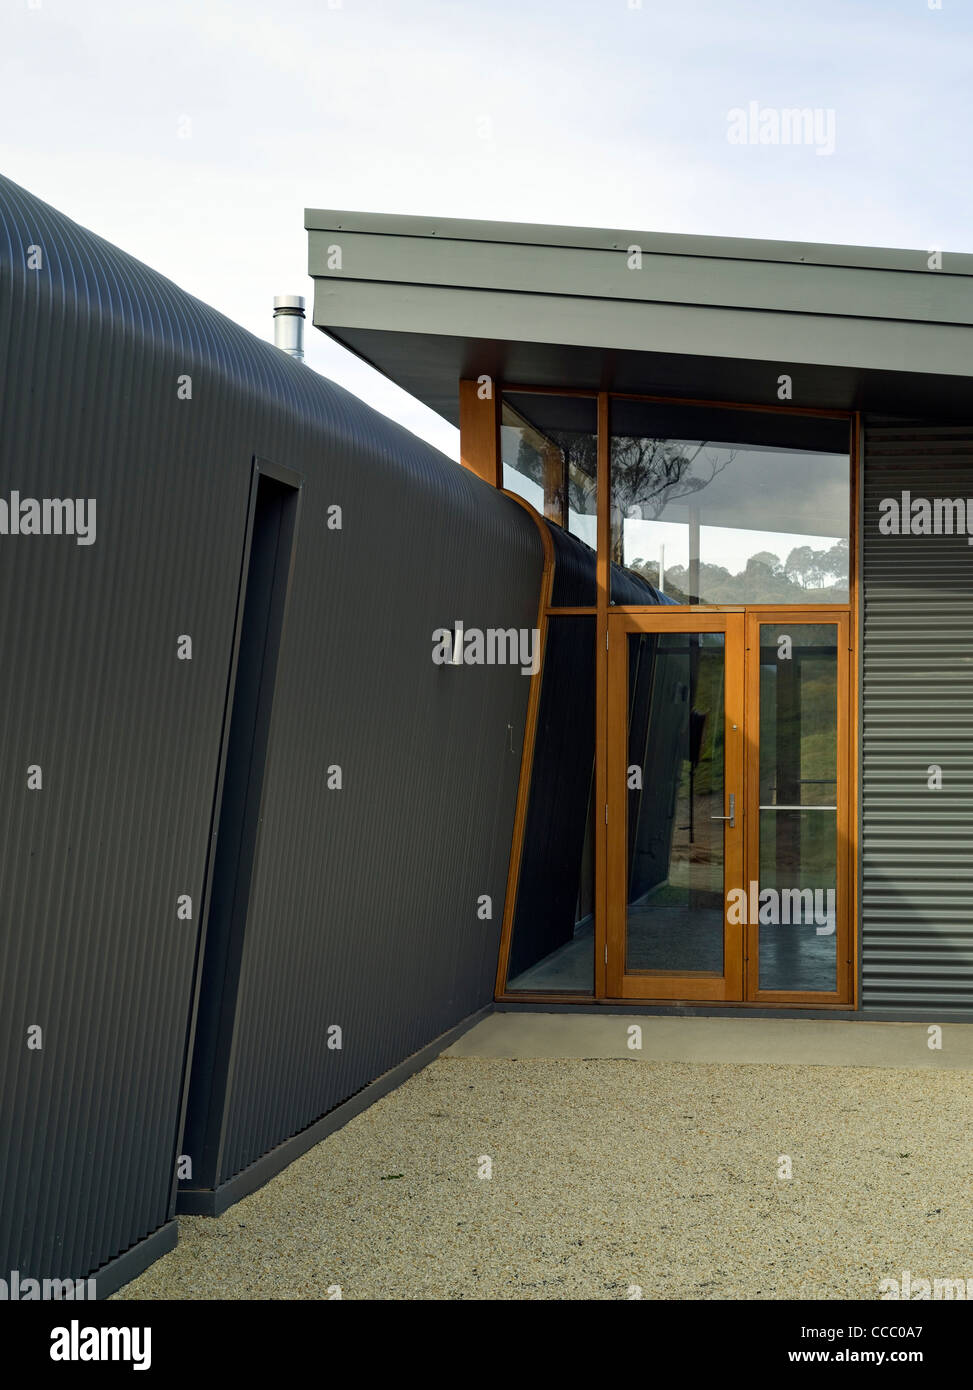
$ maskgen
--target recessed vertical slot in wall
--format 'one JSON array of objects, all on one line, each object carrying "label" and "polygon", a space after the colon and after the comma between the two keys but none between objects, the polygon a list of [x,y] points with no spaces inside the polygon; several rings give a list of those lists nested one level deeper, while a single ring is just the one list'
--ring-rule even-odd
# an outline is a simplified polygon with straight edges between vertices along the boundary
[{"label": "recessed vertical slot in wall", "polygon": [[192,1160],[192,1176],[183,1181],[182,1190],[215,1187],[222,1149],[226,1090],[232,1056],[234,1021],[257,843],[263,785],[267,766],[273,705],[297,526],[300,491],[299,476],[258,459],[255,463],[242,571],[244,578],[237,622],[235,668],[231,672],[232,689],[214,827],[216,838],[208,895],[208,915],[182,1153]]}]

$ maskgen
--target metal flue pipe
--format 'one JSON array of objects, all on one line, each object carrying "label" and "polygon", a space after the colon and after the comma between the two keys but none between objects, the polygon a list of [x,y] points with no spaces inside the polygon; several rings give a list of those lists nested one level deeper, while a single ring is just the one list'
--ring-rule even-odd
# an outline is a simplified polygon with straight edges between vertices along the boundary
[{"label": "metal flue pipe", "polygon": [[303,296],[289,295],[283,295],[274,297],[274,343],[278,348],[299,360],[304,361],[304,338],[305,300]]}]

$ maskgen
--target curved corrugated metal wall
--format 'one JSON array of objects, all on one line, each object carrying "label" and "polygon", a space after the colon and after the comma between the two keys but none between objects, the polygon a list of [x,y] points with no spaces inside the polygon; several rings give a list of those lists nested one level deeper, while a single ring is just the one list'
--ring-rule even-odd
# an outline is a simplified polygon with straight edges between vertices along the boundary
[{"label": "curved corrugated metal wall", "polygon": [[[528,681],[514,668],[437,668],[431,661],[431,630],[461,617],[468,625],[534,627],[542,566],[540,537],[524,510],[386,419],[11,183],[0,179],[0,496],[97,498],[97,541],[84,547],[68,536],[0,536],[0,759],[0,902],[0,1267],[39,1277],[81,1277],[169,1220],[207,858],[254,454],[306,477],[283,651],[228,1094],[224,1176],[248,1163],[491,998],[518,771],[507,724],[522,736]],[[322,1052],[322,1028],[342,1024],[344,1050]],[[327,792],[323,772],[342,764],[344,790]],[[493,894],[493,920],[476,918],[477,895]],[[326,508],[343,507],[343,530],[326,529]],[[178,895],[193,896],[193,921],[177,918]],[[176,660],[179,635],[192,635],[192,661]],[[42,790],[27,790],[30,764],[42,767]],[[42,1025],[42,1049],[28,1050],[28,1027]]]}]

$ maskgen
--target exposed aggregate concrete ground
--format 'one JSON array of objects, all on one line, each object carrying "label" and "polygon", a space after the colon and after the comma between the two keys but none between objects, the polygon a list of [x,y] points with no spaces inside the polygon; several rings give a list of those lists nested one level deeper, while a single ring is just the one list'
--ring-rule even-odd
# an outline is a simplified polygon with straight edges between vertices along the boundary
[{"label": "exposed aggregate concrete ground", "polygon": [[[350,1299],[622,1299],[634,1284],[650,1299],[878,1298],[880,1280],[910,1270],[913,1278],[973,1278],[973,1125],[973,1072],[833,1067],[563,1059],[527,1060],[441,1057],[217,1219],[179,1217],[179,1246],[115,1296],[124,1299],[323,1299],[335,1284]],[[492,1178],[477,1177],[480,1156],[492,1159]],[[779,1157],[791,1158],[793,1177],[778,1178]]]}]

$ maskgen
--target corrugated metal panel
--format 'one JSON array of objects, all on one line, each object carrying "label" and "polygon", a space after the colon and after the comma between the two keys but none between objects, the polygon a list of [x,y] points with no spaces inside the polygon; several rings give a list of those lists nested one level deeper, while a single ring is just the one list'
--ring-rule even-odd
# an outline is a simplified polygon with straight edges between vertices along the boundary
[{"label": "corrugated metal panel", "polygon": [[[316,524],[311,485],[306,487],[278,685],[241,982],[220,1179],[225,1180],[492,998],[529,684],[517,666],[443,667],[432,663],[432,631],[460,617],[466,628],[534,628],[541,577],[540,536],[524,510],[480,484],[474,508],[459,510],[439,480],[399,474],[370,482],[338,467],[331,492],[316,501],[345,500],[345,531],[307,544]],[[480,895],[492,897],[492,920],[476,915]],[[342,1050],[328,1048],[328,1027],[342,1027]],[[328,789],[328,767],[342,768],[342,789]],[[515,506],[524,525],[509,524]]]},{"label": "corrugated metal panel", "polygon": [[[965,498],[973,511],[973,427],[897,427],[866,430],[864,489],[863,799],[862,804],[862,1008],[973,1009],[973,552],[965,535],[881,535],[878,530],[880,501],[909,491],[914,498]],[[929,768],[942,767],[942,790],[929,789]]]},{"label": "corrugated metal panel", "polygon": [[[372,487],[351,476],[341,477],[331,497],[346,500],[346,532],[308,546],[312,498],[306,497],[275,703],[272,756],[265,783],[262,826],[246,940],[220,1179],[225,1180],[491,998],[529,682],[515,667],[436,667],[431,660],[433,630],[461,617],[466,627],[534,627],[540,579],[539,537],[521,508],[525,528],[512,527],[495,494],[477,488],[478,507],[457,524],[436,492],[416,478],[390,477]],[[479,920],[475,906],[481,893],[493,898],[493,920]],[[360,548],[369,573],[357,575],[346,554]],[[342,790],[327,788],[328,767],[342,767]],[[331,1023],[342,1028],[342,1050],[326,1045]],[[407,600],[396,590],[395,575],[408,582]]]},{"label": "corrugated metal panel", "polygon": [[[170,1219],[200,918],[254,454],[301,472],[306,480],[258,868],[255,924],[239,1031],[231,1152],[242,1159],[292,1132],[490,998],[518,760],[504,751],[509,721],[519,750],[528,682],[509,673],[432,667],[430,631],[455,619],[533,625],[542,563],[540,539],[524,511],[402,429],[6,180],[0,179],[0,496],[97,498],[97,542],[81,547],[69,537],[0,537],[0,902],[0,1268],[35,1277],[78,1277],[98,1268]],[[340,1065],[319,1050],[322,1022],[348,1024]],[[494,921],[482,924],[466,911],[471,894],[495,893]],[[346,792],[327,794],[322,773],[331,761],[346,765]],[[325,527],[328,504],[344,507],[343,531]],[[194,920],[177,920],[176,897],[192,894]],[[27,1051],[27,1027],[44,1026],[43,1051]],[[178,635],[193,636],[193,661],[176,660]],[[43,767],[43,791],[27,791],[27,765]],[[176,394],[180,376],[192,377],[191,401]],[[28,247],[41,248],[41,268],[29,268]]]}]

